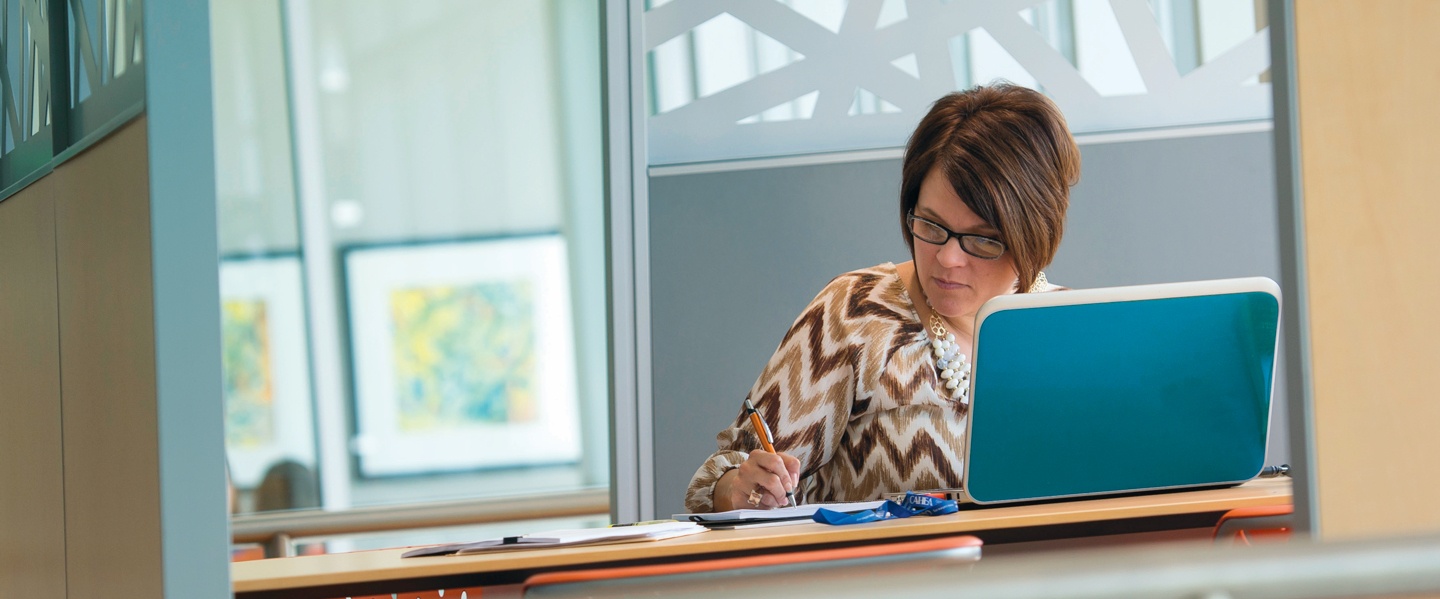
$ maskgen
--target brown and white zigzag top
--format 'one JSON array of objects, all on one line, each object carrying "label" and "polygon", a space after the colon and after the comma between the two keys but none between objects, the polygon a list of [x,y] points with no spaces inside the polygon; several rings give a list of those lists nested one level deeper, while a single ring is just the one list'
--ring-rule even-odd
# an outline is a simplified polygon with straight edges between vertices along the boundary
[{"label": "brown and white zigzag top", "polygon": [[[936,392],[938,376],[928,347],[929,337],[892,263],[843,274],[829,283],[796,320],[748,394],[774,434],[776,449],[800,459],[803,473],[796,498],[806,503],[880,499],[885,492],[960,487],[967,406]],[[713,485],[725,471],[739,466],[759,443],[742,412],[733,425],[717,435],[719,449],[700,466],[687,489],[686,507],[690,512],[711,512]]]}]

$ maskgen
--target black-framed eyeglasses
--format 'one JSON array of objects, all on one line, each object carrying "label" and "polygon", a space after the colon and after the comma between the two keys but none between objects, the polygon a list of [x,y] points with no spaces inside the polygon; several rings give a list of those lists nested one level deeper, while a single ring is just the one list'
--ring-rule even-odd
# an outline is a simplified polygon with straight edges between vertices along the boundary
[{"label": "black-framed eyeglasses", "polygon": [[997,239],[980,235],[954,232],[937,223],[915,215],[911,212],[907,214],[909,229],[913,236],[918,239],[934,245],[945,245],[952,237],[958,240],[960,248],[968,254],[981,259],[990,260],[998,259],[1005,251],[1005,244]]}]

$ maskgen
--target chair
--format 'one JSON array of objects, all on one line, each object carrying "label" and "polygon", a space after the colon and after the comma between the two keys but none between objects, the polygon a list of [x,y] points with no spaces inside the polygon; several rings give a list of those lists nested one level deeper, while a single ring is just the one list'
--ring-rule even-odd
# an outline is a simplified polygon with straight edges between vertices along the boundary
[{"label": "chair", "polygon": [[709,589],[736,587],[739,596],[749,596],[742,589],[765,589],[768,585],[782,581],[793,585],[807,577],[863,576],[877,565],[893,573],[898,569],[916,572],[972,564],[979,560],[982,541],[977,537],[965,535],[925,540],[865,545],[833,549],[810,550],[661,564],[540,573],[529,577],[522,587],[525,596],[622,596],[683,594],[685,588],[699,583]]},{"label": "chair", "polygon": [[1249,546],[1254,541],[1272,542],[1288,540],[1293,526],[1293,506],[1257,506],[1231,510],[1225,513],[1216,524],[1214,534],[1215,543],[1228,543]]},{"label": "chair", "polygon": [[232,545],[231,554],[231,562],[251,561],[265,559],[265,555],[264,548],[257,544],[245,544],[241,545]]}]

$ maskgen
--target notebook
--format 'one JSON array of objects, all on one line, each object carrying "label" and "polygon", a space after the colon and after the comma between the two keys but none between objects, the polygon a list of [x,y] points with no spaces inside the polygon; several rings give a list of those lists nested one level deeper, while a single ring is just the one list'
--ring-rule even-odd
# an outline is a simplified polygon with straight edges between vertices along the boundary
[{"label": "notebook", "polygon": [[1265,277],[999,296],[986,303],[978,313],[964,457],[963,500],[992,504],[1134,492],[1237,484],[1255,477],[1263,466],[1268,436],[1280,307],[1279,286]]},{"label": "notebook", "polygon": [[442,555],[466,555],[489,552],[549,548],[567,546],[663,540],[705,532],[707,528],[691,522],[658,522],[649,524],[594,528],[556,530],[511,537],[503,537],[467,543],[424,547],[411,550],[402,554],[402,558]]},{"label": "notebook", "polygon": [[874,509],[883,504],[884,500],[840,503],[819,503],[769,509],[740,509],[710,513],[699,513],[677,514],[671,516],[678,521],[695,522],[709,527],[716,528],[751,525],[776,524],[787,522],[797,523],[810,521],[815,511],[822,508],[849,513]]}]

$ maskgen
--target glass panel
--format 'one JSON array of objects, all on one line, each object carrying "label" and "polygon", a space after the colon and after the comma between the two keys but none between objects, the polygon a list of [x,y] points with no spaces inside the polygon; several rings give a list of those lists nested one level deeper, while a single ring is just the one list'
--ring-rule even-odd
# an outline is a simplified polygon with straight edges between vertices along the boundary
[{"label": "glass panel", "polygon": [[702,0],[652,1],[646,12],[649,160],[655,165],[899,146],[939,94],[1001,79],[1041,90],[1058,102],[1074,132],[1082,133],[1256,120],[1270,117],[1265,0],[1034,0],[1011,3],[969,0],[916,3],[897,0],[778,0],[718,5]]},{"label": "glass panel", "polygon": [[[1264,28],[1266,23],[1267,5],[1266,0],[1198,0],[1196,7],[1200,63],[1207,64],[1218,59],[1254,36],[1256,32]],[[1259,80],[1258,76],[1246,79],[1249,84]]]},{"label": "glass panel", "polygon": [[812,117],[819,92],[815,91],[790,101],[779,104],[762,112],[737,121],[741,124],[808,119]]},{"label": "glass panel", "polygon": [[216,0],[211,6],[214,101],[219,229],[222,256],[262,256],[268,254],[296,254],[299,249],[286,77],[279,1]]},{"label": "glass panel", "polygon": [[69,75],[69,142],[74,143],[103,128],[115,119],[131,111],[138,111],[143,105],[144,94],[143,43],[143,2],[139,0],[70,0],[63,3],[68,30],[70,55],[67,67]]},{"label": "glass panel", "polygon": [[1074,63],[1082,75],[1101,96],[1139,95],[1146,93],[1147,89],[1126,36],[1109,0],[1074,0],[1072,7],[1075,46]]},{"label": "glass panel", "polygon": [[[321,504],[327,509],[565,490],[608,485],[608,392],[598,8],[580,0],[509,3],[469,2],[215,0],[212,4],[221,242],[228,260],[221,266],[226,324],[227,444],[241,511]],[[275,502],[263,480],[271,472],[291,484]]]},{"label": "glass panel", "polygon": [[[651,85],[653,97],[650,104],[653,114],[666,112],[741,84],[800,60],[803,56],[727,13],[722,13],[689,31],[657,46],[647,58],[653,68],[679,76],[656,79]],[[782,120],[796,117],[788,113]],[[792,104],[793,109],[798,109],[798,104]],[[772,120],[762,116],[762,120]]]},{"label": "glass panel", "polygon": [[44,4],[19,0],[0,1],[0,59],[6,68],[0,74],[0,136],[0,188],[7,188],[44,166],[52,158],[51,95],[50,21]]},{"label": "glass panel", "polygon": [[1033,88],[1038,85],[1037,80],[993,37],[985,29],[977,28],[951,41],[950,46],[956,62],[966,61],[968,81],[963,87],[1005,81]]},{"label": "glass panel", "polygon": [[317,463],[307,325],[291,146],[281,11],[279,1],[223,0],[211,3],[218,231],[221,255],[222,338],[228,467],[236,492],[235,511],[244,512],[319,506]]},{"label": "glass panel", "polygon": [[1197,68],[1218,58],[1241,44],[1265,28],[1268,3],[1264,0],[1148,0],[1179,72],[1183,76]]},{"label": "glass panel", "polygon": [[[876,24],[876,29],[883,29],[895,23],[905,20],[908,16],[905,6],[905,0],[883,0]],[[838,32],[838,27],[833,30]]]}]

